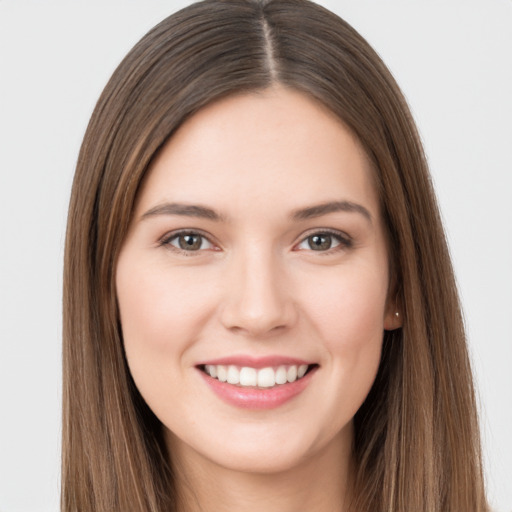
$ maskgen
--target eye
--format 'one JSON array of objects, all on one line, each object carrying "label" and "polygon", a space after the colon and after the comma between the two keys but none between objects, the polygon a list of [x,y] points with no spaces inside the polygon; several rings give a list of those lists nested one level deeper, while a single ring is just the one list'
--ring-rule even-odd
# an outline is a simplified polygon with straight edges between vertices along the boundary
[{"label": "eye", "polygon": [[203,250],[210,250],[215,249],[215,246],[202,234],[195,232],[181,232],[177,233],[174,233],[162,240],[162,245],[167,245],[180,251],[191,252],[197,252]]},{"label": "eye", "polygon": [[299,250],[310,250],[320,252],[325,252],[333,249],[345,247],[346,248],[351,246],[351,242],[349,238],[339,233],[334,233],[326,231],[327,232],[317,232],[310,235],[301,241],[296,247]]}]

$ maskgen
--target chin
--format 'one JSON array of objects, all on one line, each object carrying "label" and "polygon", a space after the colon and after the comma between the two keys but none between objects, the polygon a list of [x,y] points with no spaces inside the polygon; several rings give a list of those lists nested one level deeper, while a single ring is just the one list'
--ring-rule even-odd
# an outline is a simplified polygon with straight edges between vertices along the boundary
[{"label": "chin", "polygon": [[204,437],[195,437],[191,444],[187,444],[187,439],[179,439],[173,434],[169,434],[168,445],[172,457],[177,448],[180,460],[190,460],[190,455],[199,462],[206,461],[218,467],[235,472],[249,474],[275,474],[288,472],[299,469],[309,463],[321,458],[329,452],[337,452],[350,451],[352,440],[352,422],[336,433],[323,430],[308,429],[301,431],[297,428],[291,433],[289,428],[284,429],[280,428],[273,429],[271,425],[260,424],[252,428],[229,429],[229,434],[224,433],[213,436],[211,431]]},{"label": "chin", "polygon": [[247,446],[240,450],[230,450],[229,453],[220,454],[212,461],[220,466],[235,472],[257,474],[274,474],[287,472],[301,465],[308,457],[309,450],[302,446],[295,446],[281,447],[280,451],[277,447],[261,447],[256,445],[247,450]]}]

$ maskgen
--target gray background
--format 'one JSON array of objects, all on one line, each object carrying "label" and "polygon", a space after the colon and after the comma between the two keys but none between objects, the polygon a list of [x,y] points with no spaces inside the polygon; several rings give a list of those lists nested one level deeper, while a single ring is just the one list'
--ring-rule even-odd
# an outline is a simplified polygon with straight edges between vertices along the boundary
[{"label": "gray background", "polygon": [[[120,59],[145,32],[167,15],[190,2],[166,0],[0,0],[0,512],[54,511],[58,510],[61,376],[61,274],[66,211],[74,166],[85,127],[98,95]],[[319,2],[344,17],[369,40],[390,67],[409,100],[425,144],[441,206],[463,301],[481,406],[481,419],[490,499],[497,512],[512,512],[512,231],[512,0],[337,0]]]}]

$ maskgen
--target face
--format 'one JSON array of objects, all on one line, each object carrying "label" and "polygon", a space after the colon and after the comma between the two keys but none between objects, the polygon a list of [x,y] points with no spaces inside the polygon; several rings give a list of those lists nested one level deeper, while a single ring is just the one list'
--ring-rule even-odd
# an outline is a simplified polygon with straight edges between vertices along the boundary
[{"label": "face", "polygon": [[394,309],[387,299],[389,281],[386,242],[371,167],[357,140],[328,110],[301,94],[280,87],[255,94],[231,97],[207,107],[188,120],[168,142],[152,166],[139,195],[132,223],[118,260],[116,282],[124,342],[129,368],[141,395],[164,426],[172,453],[194,456],[231,469],[247,471],[280,471],[352,443],[352,419],[369,391],[378,369],[384,330],[396,327]]}]

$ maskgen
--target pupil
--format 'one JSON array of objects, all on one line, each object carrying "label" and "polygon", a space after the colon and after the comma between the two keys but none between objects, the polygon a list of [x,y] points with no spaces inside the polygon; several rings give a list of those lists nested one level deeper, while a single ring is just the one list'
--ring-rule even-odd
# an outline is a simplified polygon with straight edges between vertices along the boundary
[{"label": "pupil", "polygon": [[310,237],[309,245],[311,249],[316,250],[328,250],[331,246],[331,235],[314,235]]},{"label": "pupil", "polygon": [[198,235],[182,235],[179,239],[179,243],[181,248],[187,250],[196,250],[200,249],[201,243],[201,237]]}]

